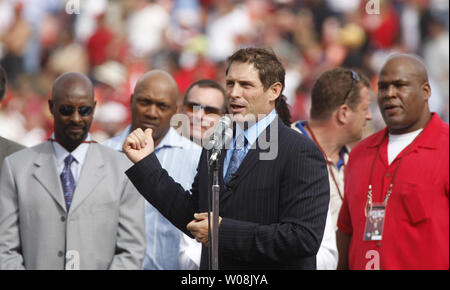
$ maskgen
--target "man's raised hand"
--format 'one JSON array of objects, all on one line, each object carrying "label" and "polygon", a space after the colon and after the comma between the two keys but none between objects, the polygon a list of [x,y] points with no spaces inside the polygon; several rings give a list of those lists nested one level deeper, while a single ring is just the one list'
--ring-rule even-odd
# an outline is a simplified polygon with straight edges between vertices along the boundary
[{"label": "man's raised hand", "polygon": [[150,154],[154,151],[154,142],[152,136],[152,129],[149,128],[144,131],[139,127],[132,132],[130,134],[126,139],[124,143],[122,148],[124,152],[130,160],[134,163],[138,162]]}]

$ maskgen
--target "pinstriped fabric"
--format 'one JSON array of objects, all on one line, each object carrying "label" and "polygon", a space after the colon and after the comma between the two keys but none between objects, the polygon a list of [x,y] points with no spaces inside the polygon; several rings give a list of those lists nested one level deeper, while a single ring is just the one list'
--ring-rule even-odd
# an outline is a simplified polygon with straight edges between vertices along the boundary
[{"label": "pinstriped fabric", "polygon": [[[279,119],[277,127],[266,129],[266,137],[270,137],[269,130],[276,130],[277,142],[271,145],[278,146],[277,156],[270,160],[262,160],[260,154],[270,149],[263,150],[258,146],[254,149],[249,150],[232,179],[225,185],[221,179],[220,206],[220,215],[223,219],[219,229],[219,269],[315,269],[316,263],[315,256],[320,246],[325,225],[329,200],[329,185],[326,164],[322,154],[314,143],[286,126]],[[204,151],[201,157],[191,196],[184,194],[181,187],[173,183],[167,175],[160,169],[153,158],[146,158],[126,172],[132,182],[144,196],[170,220],[177,224],[180,229],[186,231],[185,225],[192,220],[192,212],[207,212],[208,188],[208,180],[207,155]],[[207,269],[207,250],[203,248],[201,269]],[[152,169],[152,178],[144,172]]]}]

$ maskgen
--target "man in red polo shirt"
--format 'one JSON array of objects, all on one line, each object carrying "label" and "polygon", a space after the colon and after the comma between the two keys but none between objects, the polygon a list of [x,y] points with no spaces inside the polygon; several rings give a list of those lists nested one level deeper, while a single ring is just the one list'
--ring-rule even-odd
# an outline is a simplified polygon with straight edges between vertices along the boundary
[{"label": "man in red polo shirt", "polygon": [[339,254],[338,269],[449,269],[449,126],[442,121],[437,114],[430,112],[428,103],[431,93],[425,66],[419,59],[413,56],[400,54],[389,58],[380,71],[378,99],[379,108],[388,127],[364,140],[352,151],[346,171],[344,201],[339,215],[337,239]]}]

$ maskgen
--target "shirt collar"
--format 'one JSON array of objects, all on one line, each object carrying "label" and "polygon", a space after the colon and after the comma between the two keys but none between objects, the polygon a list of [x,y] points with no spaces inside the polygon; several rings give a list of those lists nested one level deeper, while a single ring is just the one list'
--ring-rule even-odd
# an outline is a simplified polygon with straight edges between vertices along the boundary
[{"label": "shirt collar", "polygon": [[[68,152],[65,148],[56,141],[52,142],[58,166],[62,163],[64,163],[64,159],[70,154],[74,157],[75,161],[79,164],[83,164],[85,160],[88,149],[90,144],[88,143],[82,143],[76,148],[72,152]],[[87,137],[84,141],[92,141],[92,137],[89,133]],[[53,140],[54,136],[54,132],[51,137]]]},{"label": "shirt collar", "polygon": [[248,143],[249,147],[256,142],[256,141],[258,137],[274,120],[277,116],[276,110],[274,108],[269,114],[252,126],[246,130],[244,131],[237,123],[236,130],[236,136],[237,136],[243,132],[245,136]]},{"label": "shirt collar", "polygon": [[[417,140],[417,146],[421,147],[430,148],[436,148],[438,147],[438,143],[435,137],[434,136],[438,135],[441,130],[443,129],[442,126],[443,121],[441,119],[438,114],[434,113],[432,113],[430,120],[426,126],[425,125],[424,129],[418,137]],[[448,133],[448,126],[447,128],[447,135]]]},{"label": "shirt collar", "polygon": [[170,127],[168,131],[161,141],[155,149],[156,150],[158,150],[164,148],[175,148],[175,147],[179,148],[183,148],[184,144],[183,140],[179,140],[182,138],[176,131],[173,127]]},{"label": "shirt collar", "polygon": [[306,127],[307,121],[298,121],[295,126],[302,132],[300,133],[302,133],[310,139],[311,139],[311,138],[306,130],[305,125]]},{"label": "shirt collar", "polygon": [[[350,148],[346,145],[344,145],[341,150],[340,153],[340,157],[338,162],[335,166],[339,169],[344,165],[347,163],[348,156],[350,151]],[[301,132],[303,134],[309,138],[310,139],[312,139],[310,135],[308,133],[305,127],[307,125],[307,121],[298,121],[295,125]]]},{"label": "shirt collar", "polygon": [[[420,147],[432,148],[436,148],[438,144],[437,145],[436,141],[433,136],[435,136],[441,128],[442,121],[436,113],[432,113],[429,121],[421,133],[413,143]],[[380,133],[371,143],[366,146],[371,147],[376,147],[380,146],[385,137],[388,133],[388,129],[386,126]],[[387,144],[387,139],[385,143]]]}]

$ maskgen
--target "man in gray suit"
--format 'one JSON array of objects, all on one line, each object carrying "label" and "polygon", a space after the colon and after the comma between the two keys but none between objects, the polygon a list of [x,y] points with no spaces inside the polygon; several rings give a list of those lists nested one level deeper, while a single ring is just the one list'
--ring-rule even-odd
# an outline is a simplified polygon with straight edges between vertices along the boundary
[{"label": "man in gray suit", "polygon": [[54,133],[49,140],[41,144],[11,155],[5,159],[0,180],[0,269],[140,269],[145,251],[145,239],[144,202],[123,172],[130,164],[122,154],[94,142],[88,133],[93,117],[95,106],[93,85],[87,77],[78,73],[67,73],[60,76],[54,83],[49,107],[54,119]]},{"label": "man in gray suit", "polygon": [[[26,148],[25,147],[17,143],[10,140],[4,138],[0,136],[0,174],[1,172],[1,166],[5,157],[11,154],[24,148]],[[0,67],[0,109],[1,107],[1,102],[3,99],[5,95],[6,89],[6,73],[2,67]]]}]

